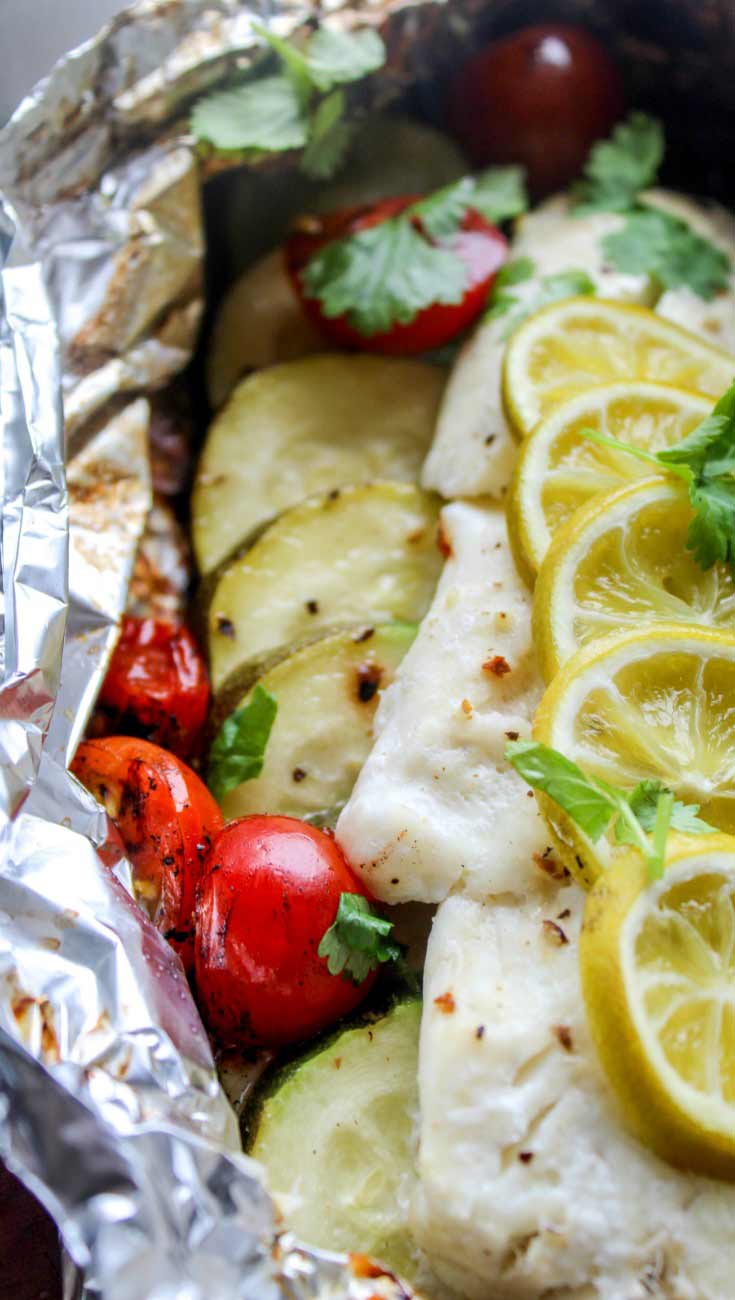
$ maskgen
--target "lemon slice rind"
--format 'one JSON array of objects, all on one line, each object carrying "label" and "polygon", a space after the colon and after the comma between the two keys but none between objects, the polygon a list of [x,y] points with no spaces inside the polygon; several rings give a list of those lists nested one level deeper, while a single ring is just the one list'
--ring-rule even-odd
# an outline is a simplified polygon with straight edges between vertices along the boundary
[{"label": "lemon slice rind", "polygon": [[[637,381],[606,385],[580,393],[550,413],[522,444],[510,487],[508,503],[508,525],[515,561],[530,586],[550,544],[556,529],[593,496],[655,473],[635,457],[603,449],[574,433],[579,426],[600,428],[647,450],[656,451],[684,439],[711,411],[712,402],[698,394],[656,383]],[[619,413],[629,411],[627,419]]]},{"label": "lemon slice rind", "polygon": [[512,334],[503,362],[503,401],[511,422],[522,436],[527,436],[542,417],[561,402],[584,389],[618,380],[648,379],[676,385],[716,399],[731,384],[735,361],[733,356],[643,307],[591,297],[563,299],[535,312]]},{"label": "lemon slice rind", "polygon": [[[735,838],[726,835],[701,836],[671,836],[663,878],[650,885],[640,856],[629,854],[599,880],[587,899],[580,941],[580,968],[590,1030],[601,1061],[631,1130],[668,1163],[714,1177],[735,1178],[735,1062],[728,1067],[725,1080],[731,1098],[724,1096],[721,1052],[728,1063],[733,1053],[735,1005],[733,934],[735,930]],[[710,903],[723,912],[723,951],[708,948],[700,928],[690,938],[698,959],[688,967],[676,935],[692,926],[681,899]],[[674,1055],[693,1073],[704,1076],[699,1087],[675,1068],[661,1041],[673,1022],[694,1032],[692,1051],[686,1039],[674,1043]]]},{"label": "lemon slice rind", "polygon": [[[586,771],[624,789],[631,789],[643,778],[660,779],[687,803],[700,803],[703,818],[726,832],[735,832],[735,710],[724,707],[722,698],[735,700],[735,634],[679,624],[661,624],[651,628],[611,634],[582,647],[557,673],[543,696],[533,726],[533,738],[562,752]],[[624,851],[603,837],[594,844],[569,816],[542,792],[536,795],[563,863],[587,889]],[[709,666],[716,676],[717,664],[721,672],[712,695],[703,681]],[[692,686],[688,691],[681,690],[681,673]],[[702,770],[702,755],[707,755],[709,774]]]}]

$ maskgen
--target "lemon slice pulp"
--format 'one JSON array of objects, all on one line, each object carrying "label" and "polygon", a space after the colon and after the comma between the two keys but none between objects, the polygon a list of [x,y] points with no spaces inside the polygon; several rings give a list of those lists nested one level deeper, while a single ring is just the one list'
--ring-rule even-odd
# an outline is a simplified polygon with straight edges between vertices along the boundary
[{"label": "lemon slice pulp", "polygon": [[641,858],[630,854],[600,878],[587,899],[580,943],[580,970],[590,1030],[607,1075],[620,1100],[627,1123],[642,1140],[670,1163],[714,1176],[735,1178],[735,838],[720,836],[678,836],[671,839],[663,878],[649,885]]},{"label": "lemon slice pulp", "polygon": [[[703,819],[727,833],[735,830],[735,636],[716,630],[663,623],[650,629],[613,634],[592,642],[567,661],[548,687],[537,712],[533,730],[534,738],[554,747],[592,775],[624,789],[631,789],[642,779],[659,779],[686,803],[699,803]],[[565,864],[587,886],[622,852],[604,837],[595,843],[551,800],[542,794],[537,795]]]},{"label": "lemon slice pulp", "polygon": [[735,634],[735,583],[729,568],[718,563],[705,573],[685,547],[693,512],[684,485],[670,478],[652,478],[594,498],[558,530],[539,572],[534,595],[534,638],[542,672],[549,681],[560,666],[585,644],[613,631],[673,622],[727,630]]},{"label": "lemon slice pulp", "polygon": [[731,384],[735,358],[645,308],[593,298],[564,299],[536,312],[512,335],[505,353],[503,372],[503,397],[511,421],[525,437],[548,411],[583,389],[617,380],[647,379],[663,382],[716,398]]},{"label": "lemon slice pulp", "polygon": [[508,512],[509,530],[517,563],[526,577],[532,577],[539,568],[555,532],[582,505],[594,495],[650,475],[652,469],[631,455],[595,443],[579,434],[582,428],[593,428],[653,453],[682,441],[712,410],[712,402],[697,394],[654,383],[637,381],[607,385],[579,394],[550,413],[522,445],[509,495]]}]

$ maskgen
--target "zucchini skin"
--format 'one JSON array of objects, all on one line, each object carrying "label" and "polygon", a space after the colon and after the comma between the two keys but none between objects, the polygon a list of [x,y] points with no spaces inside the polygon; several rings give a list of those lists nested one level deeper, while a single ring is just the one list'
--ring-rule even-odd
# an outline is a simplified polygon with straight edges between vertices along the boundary
[{"label": "zucchini skin", "polygon": [[388,971],[378,983],[366,1003],[362,1003],[358,1010],[342,1019],[307,1044],[298,1044],[283,1050],[265,1070],[250,1091],[239,1117],[241,1140],[245,1154],[252,1153],[264,1107],[305,1063],[333,1049],[344,1033],[372,1026],[388,1015],[399,1005],[422,1002],[417,980],[411,979],[411,973]]}]

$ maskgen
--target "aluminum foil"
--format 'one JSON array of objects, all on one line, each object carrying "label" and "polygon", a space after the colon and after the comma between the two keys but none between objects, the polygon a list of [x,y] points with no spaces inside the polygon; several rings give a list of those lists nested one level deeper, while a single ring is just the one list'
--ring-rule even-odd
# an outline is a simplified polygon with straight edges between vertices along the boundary
[{"label": "aluminum foil", "polygon": [[[310,1250],[282,1234],[259,1167],[241,1154],[236,1119],[220,1089],[208,1041],[178,960],[132,899],[128,864],[104,813],[66,770],[89,715],[110,652],[143,532],[154,557],[168,533],[159,505],[153,515],[148,440],[151,392],[168,382],[191,356],[202,309],[201,164],[186,133],[185,113],[192,96],[260,55],[249,7],[226,0],[143,0],[86,46],[68,56],[22,106],[0,137],[0,345],[2,645],[0,723],[0,1147],[3,1157],[55,1217],[68,1253],[66,1295],[109,1300],[337,1300],[398,1300],[411,1294],[396,1279],[362,1259]],[[300,25],[310,11],[295,4],[273,20],[283,35]],[[334,21],[355,23],[356,14],[332,5]]]},{"label": "aluminum foil", "polygon": [[[132,598],[146,602],[160,551],[171,543],[164,510],[150,516],[149,400],[190,358],[202,311],[202,177],[218,163],[201,163],[186,132],[192,98],[262,57],[251,27],[256,9],[235,0],[143,0],[66,58],[22,105],[0,136],[0,1152],[59,1223],[71,1263],[67,1271],[67,1300],[398,1300],[411,1294],[389,1274],[376,1273],[360,1255],[345,1259],[301,1246],[283,1234],[257,1167],[239,1152],[237,1126],[218,1085],[207,1039],[176,957],[132,901],[128,865],[101,809],[65,771],[90,713],[144,534],[143,569],[138,559]],[[728,184],[730,154],[715,125],[727,123],[715,100],[729,93],[733,0],[558,0],[558,18],[581,18],[601,30],[623,56],[634,102],[670,110],[686,158],[703,159],[701,178],[714,192]],[[380,108],[417,79],[450,64],[473,22],[491,7],[494,20],[517,23],[536,16],[532,0],[286,0],[275,11],[263,0],[257,15],[287,37],[308,20],[346,28],[379,24],[389,47],[388,66],[359,92],[368,106]],[[184,570],[167,590],[152,592],[175,610],[185,582]],[[686,101],[706,106],[704,140]],[[686,150],[688,122],[697,130],[696,149]]]}]

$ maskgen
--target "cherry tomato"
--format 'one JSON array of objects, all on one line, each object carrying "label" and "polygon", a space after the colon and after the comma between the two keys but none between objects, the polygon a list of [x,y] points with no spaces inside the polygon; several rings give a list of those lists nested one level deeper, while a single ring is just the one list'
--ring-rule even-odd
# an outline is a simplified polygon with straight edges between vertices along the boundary
[{"label": "cherry tomato", "polygon": [[154,923],[180,955],[187,971],[192,970],[194,953],[193,932],[196,889],[204,861],[223,824],[222,812],[200,779],[185,763],[157,746],[141,739],[126,737],[110,737],[81,743],[70,769],[105,808],[117,828],[133,870],[136,895]]},{"label": "cherry tomato", "polygon": [[190,632],[183,626],[152,618],[136,618],[125,615],[122,630],[99,696],[103,730],[141,735],[179,754],[188,755],[194,748],[206,720],[209,697],[209,683],[204,660]]},{"label": "cherry tomato", "polygon": [[212,1031],[226,1044],[275,1046],[307,1038],[354,1008],[364,997],[374,981],[374,973],[358,986],[340,976],[329,975],[326,962],[316,951],[325,932],[334,922],[342,892],[365,894],[363,885],[352,873],[331,835],[290,817],[252,815],[229,824],[215,842],[204,871],[198,893],[195,948],[197,991],[203,1016]]},{"label": "cherry tomato", "polygon": [[459,231],[446,241],[445,246],[457,255],[468,269],[468,286],[460,303],[454,305],[434,304],[422,310],[407,324],[396,323],[387,331],[365,336],[349,323],[346,316],[329,318],[324,315],[319,300],[305,295],[301,274],[311,257],[327,243],[378,225],[401,212],[419,197],[414,195],[387,199],[368,206],[345,209],[324,217],[309,217],[287,242],[285,252],[287,268],[304,310],[330,342],[337,346],[391,355],[412,355],[441,347],[459,334],[473,322],[485,306],[489,290],[497,272],[507,256],[507,242],[501,232],[477,212],[468,209]]},{"label": "cherry tomato", "polygon": [[454,78],[449,93],[448,122],[476,166],[522,162],[527,168],[531,191],[537,197],[567,185],[579,173],[592,144],[607,133],[623,112],[624,98],[621,74],[601,43],[583,28],[563,25],[530,26],[494,42],[471,57]]}]

